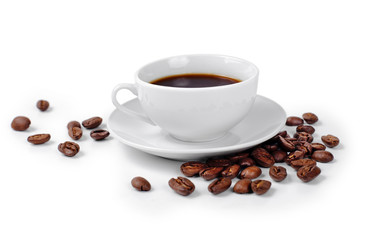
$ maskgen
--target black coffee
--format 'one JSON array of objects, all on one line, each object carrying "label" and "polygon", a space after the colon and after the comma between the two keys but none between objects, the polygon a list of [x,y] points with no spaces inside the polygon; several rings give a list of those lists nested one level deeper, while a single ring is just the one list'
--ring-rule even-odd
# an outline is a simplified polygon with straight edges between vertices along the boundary
[{"label": "black coffee", "polygon": [[191,73],[190,74],[172,75],[157,79],[150,82],[150,83],[163,86],[177,87],[186,88],[191,88],[212,87],[232,84],[241,82],[239,80],[223,76],[211,74]]}]

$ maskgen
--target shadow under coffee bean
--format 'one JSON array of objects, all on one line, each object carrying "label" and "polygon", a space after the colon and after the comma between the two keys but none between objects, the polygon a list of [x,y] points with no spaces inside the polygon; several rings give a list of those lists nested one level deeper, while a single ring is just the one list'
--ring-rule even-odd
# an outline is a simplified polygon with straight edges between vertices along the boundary
[{"label": "shadow under coffee bean", "polygon": [[240,80],[234,79],[229,77],[212,74],[194,73],[186,74],[174,75],[168,76],[151,81],[150,83],[157,85],[173,87],[187,88],[191,88],[212,87],[233,84],[241,82]]}]

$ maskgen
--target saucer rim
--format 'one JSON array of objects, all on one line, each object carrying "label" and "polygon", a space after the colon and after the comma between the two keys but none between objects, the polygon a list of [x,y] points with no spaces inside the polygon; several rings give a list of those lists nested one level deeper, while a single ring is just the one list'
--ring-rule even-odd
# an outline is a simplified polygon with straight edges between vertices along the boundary
[{"label": "saucer rim", "polygon": [[[112,115],[117,111],[120,111],[117,109],[113,110],[108,118],[107,123],[107,127],[110,132],[113,136],[117,138],[123,143],[129,146],[140,150],[145,151],[170,154],[201,154],[217,152],[224,152],[233,151],[237,150],[244,149],[244,150],[264,142],[277,134],[282,129],[285,127],[286,117],[286,113],[282,106],[273,100],[269,98],[265,97],[261,95],[257,95],[256,98],[260,97],[267,101],[271,102],[279,107],[282,112],[283,118],[283,124],[279,124],[272,132],[273,133],[267,135],[263,137],[252,141],[234,145],[230,146],[211,148],[187,149],[181,149],[163,148],[151,147],[144,145],[139,144],[129,141],[124,138],[120,136],[112,129],[110,124]],[[138,101],[138,98],[134,98],[122,104],[124,105],[129,103],[133,101]]]}]

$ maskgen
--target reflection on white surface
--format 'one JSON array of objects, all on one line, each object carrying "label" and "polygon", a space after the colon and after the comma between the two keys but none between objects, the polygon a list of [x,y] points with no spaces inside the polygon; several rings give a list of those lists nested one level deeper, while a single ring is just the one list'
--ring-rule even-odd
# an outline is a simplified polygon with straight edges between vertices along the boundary
[{"label": "reflection on white surface", "polygon": [[189,62],[189,61],[188,57],[182,56],[178,56],[180,57],[175,57],[168,60],[168,64],[170,68],[181,68],[186,66]]}]

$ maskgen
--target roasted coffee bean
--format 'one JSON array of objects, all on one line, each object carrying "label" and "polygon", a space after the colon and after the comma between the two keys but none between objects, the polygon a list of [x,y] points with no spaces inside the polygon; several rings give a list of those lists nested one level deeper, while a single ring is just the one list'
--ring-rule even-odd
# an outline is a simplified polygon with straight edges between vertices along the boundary
[{"label": "roasted coffee bean", "polygon": [[304,182],[308,182],[312,180],[318,176],[321,172],[321,170],[319,167],[315,166],[304,166],[300,168],[299,168],[297,172],[297,176]]},{"label": "roasted coffee bean", "polygon": [[246,158],[240,159],[238,162],[239,165],[243,168],[255,165],[255,161],[252,158],[248,157]]},{"label": "roasted coffee bean", "polygon": [[49,102],[46,100],[39,100],[36,105],[39,110],[42,111],[46,111],[49,107]]},{"label": "roasted coffee bean", "polygon": [[297,150],[303,151],[306,154],[304,155],[308,155],[312,154],[313,150],[313,149],[310,143],[305,141],[296,141],[298,142],[294,142]]},{"label": "roasted coffee bean", "polygon": [[332,135],[328,134],[329,135],[323,136],[322,135],[321,139],[326,146],[330,148],[337,147],[335,146],[339,145],[339,139],[336,137]]},{"label": "roasted coffee bean", "polygon": [[238,177],[237,176],[240,171],[240,165],[236,164],[229,166],[222,171],[221,174],[222,177],[227,177],[231,179],[236,178],[234,177]]},{"label": "roasted coffee bean", "polygon": [[238,181],[236,181],[238,182],[234,185],[233,190],[235,193],[243,194],[246,193],[250,193],[252,192],[251,185],[252,181],[249,179],[242,179]]},{"label": "roasted coffee bean", "polygon": [[287,153],[283,150],[277,150],[271,153],[274,158],[275,162],[277,163],[284,162],[285,158],[287,157]]},{"label": "roasted coffee bean", "polygon": [[318,151],[314,151],[311,157],[314,160],[318,162],[325,163],[332,161],[334,159],[333,154],[327,151],[323,150],[316,150]]},{"label": "roasted coffee bean", "polygon": [[280,136],[279,139],[279,146],[284,150],[288,152],[293,151],[295,150],[295,146],[293,142],[286,139]]},{"label": "roasted coffee bean", "polygon": [[249,157],[250,154],[247,152],[243,152],[241,153],[237,153],[233,155],[226,157],[230,160],[231,164],[238,164],[239,160]]},{"label": "roasted coffee bean", "polygon": [[303,144],[303,146],[307,151],[306,153],[307,155],[311,155],[313,151],[313,148],[311,144],[312,143],[306,142]]},{"label": "roasted coffee bean", "polygon": [[237,159],[238,158],[244,158],[249,157],[250,153],[248,152],[239,152],[241,153],[237,153],[231,156],[230,159],[233,158]]},{"label": "roasted coffee bean", "polygon": [[150,184],[145,178],[141,177],[134,177],[131,181],[131,183],[134,188],[139,191],[147,191],[151,190],[151,186]]},{"label": "roasted coffee bean", "polygon": [[259,167],[255,166],[251,166],[242,170],[239,176],[240,179],[254,179],[260,176],[262,172],[262,171]]},{"label": "roasted coffee bean", "polygon": [[271,186],[271,182],[266,180],[256,180],[251,183],[251,188],[254,193],[258,195],[261,195],[265,193],[269,190]]},{"label": "roasted coffee bean", "polygon": [[294,138],[296,138],[298,142],[299,141],[306,141],[310,143],[313,141],[313,136],[310,134],[306,132],[299,132],[298,134],[298,132],[294,134]]},{"label": "roasted coffee bean", "polygon": [[288,135],[287,131],[283,130],[285,131],[280,131],[278,134],[278,136],[286,137]]},{"label": "roasted coffee bean", "polygon": [[284,180],[286,178],[287,174],[287,172],[285,168],[281,166],[271,166],[269,170],[269,174],[271,178],[275,181],[279,182]]},{"label": "roasted coffee bean", "polygon": [[76,143],[68,141],[61,143],[58,145],[58,150],[66,156],[71,157],[75,156],[79,151],[80,149],[79,145]]},{"label": "roasted coffee bean", "polygon": [[30,119],[24,116],[19,116],[15,118],[14,118],[11,124],[11,126],[14,130],[19,131],[23,131],[29,128],[29,127],[31,123]]},{"label": "roasted coffee bean", "polygon": [[189,179],[182,177],[178,177],[177,179],[173,178],[170,179],[169,182],[168,181],[170,187],[177,193],[181,195],[186,196],[190,194],[195,191],[195,186]]},{"label": "roasted coffee bean", "polygon": [[181,165],[180,169],[183,174],[188,177],[191,177],[199,174],[200,171],[208,167],[205,163],[194,161],[189,161],[191,162],[187,162]]},{"label": "roasted coffee bean", "polygon": [[313,127],[309,125],[299,125],[298,127],[297,125],[296,131],[299,132],[305,132],[311,134],[313,134],[315,131],[314,127]]},{"label": "roasted coffee bean", "polygon": [[220,174],[224,169],[224,167],[209,167],[202,169],[198,174],[206,180],[211,180],[219,176]]},{"label": "roasted coffee bean", "polygon": [[257,164],[263,167],[268,167],[272,166],[275,162],[275,161],[272,155],[264,149],[259,147],[257,147],[252,151],[251,155]]},{"label": "roasted coffee bean", "polygon": [[49,141],[51,137],[51,135],[49,134],[38,134],[30,136],[27,139],[27,141],[36,145],[45,143]]},{"label": "roasted coffee bean", "polygon": [[313,151],[321,150],[325,150],[326,148],[326,146],[320,143],[311,143],[311,144]]},{"label": "roasted coffee bean", "polygon": [[102,118],[98,117],[93,117],[83,121],[82,124],[85,128],[89,129],[93,129],[98,127],[102,122]]},{"label": "roasted coffee bean", "polygon": [[291,142],[297,141],[297,138],[292,137],[294,138],[288,137],[284,138],[284,139]]},{"label": "roasted coffee bean", "polygon": [[81,128],[81,124],[77,121],[70,121],[67,125],[67,129],[69,129],[75,127]]},{"label": "roasted coffee bean", "polygon": [[297,150],[296,151],[289,153],[284,161],[285,161],[286,164],[290,165],[291,161],[304,158],[305,153],[303,151]]},{"label": "roasted coffee bean", "polygon": [[231,161],[230,159],[226,158],[221,158],[215,159],[217,158],[211,158],[206,161],[206,164],[210,167],[225,167],[230,166],[232,162]]},{"label": "roasted coffee bean", "polygon": [[291,116],[287,118],[286,123],[287,126],[297,126],[303,124],[304,122],[302,118],[294,116]]},{"label": "roasted coffee bean", "polygon": [[270,144],[263,144],[262,147],[269,152],[270,152],[270,153],[275,151],[279,149],[278,145],[277,143],[274,143]]},{"label": "roasted coffee bean", "polygon": [[68,133],[69,136],[74,140],[78,140],[82,137],[83,133],[81,128],[77,127],[71,127],[73,128],[69,128]]},{"label": "roasted coffee bean", "polygon": [[313,113],[309,112],[307,113],[305,113],[302,115],[303,119],[307,122],[305,123],[311,124],[316,123],[318,121],[318,117]]},{"label": "roasted coffee bean", "polygon": [[287,131],[282,131],[280,132],[276,135],[267,141],[272,142],[277,142],[280,135],[281,136],[285,138],[288,134]]},{"label": "roasted coffee bean", "polygon": [[316,161],[311,159],[296,159],[298,160],[294,160],[290,162],[290,166],[297,170],[302,167],[305,166],[316,166]]},{"label": "roasted coffee bean", "polygon": [[214,180],[208,187],[209,192],[210,192],[215,195],[223,192],[227,190],[231,186],[231,182],[232,182],[230,178],[221,177],[221,178]]},{"label": "roasted coffee bean", "polygon": [[98,141],[107,138],[110,134],[107,130],[99,129],[97,130],[95,130],[91,131],[90,135],[93,139]]}]

